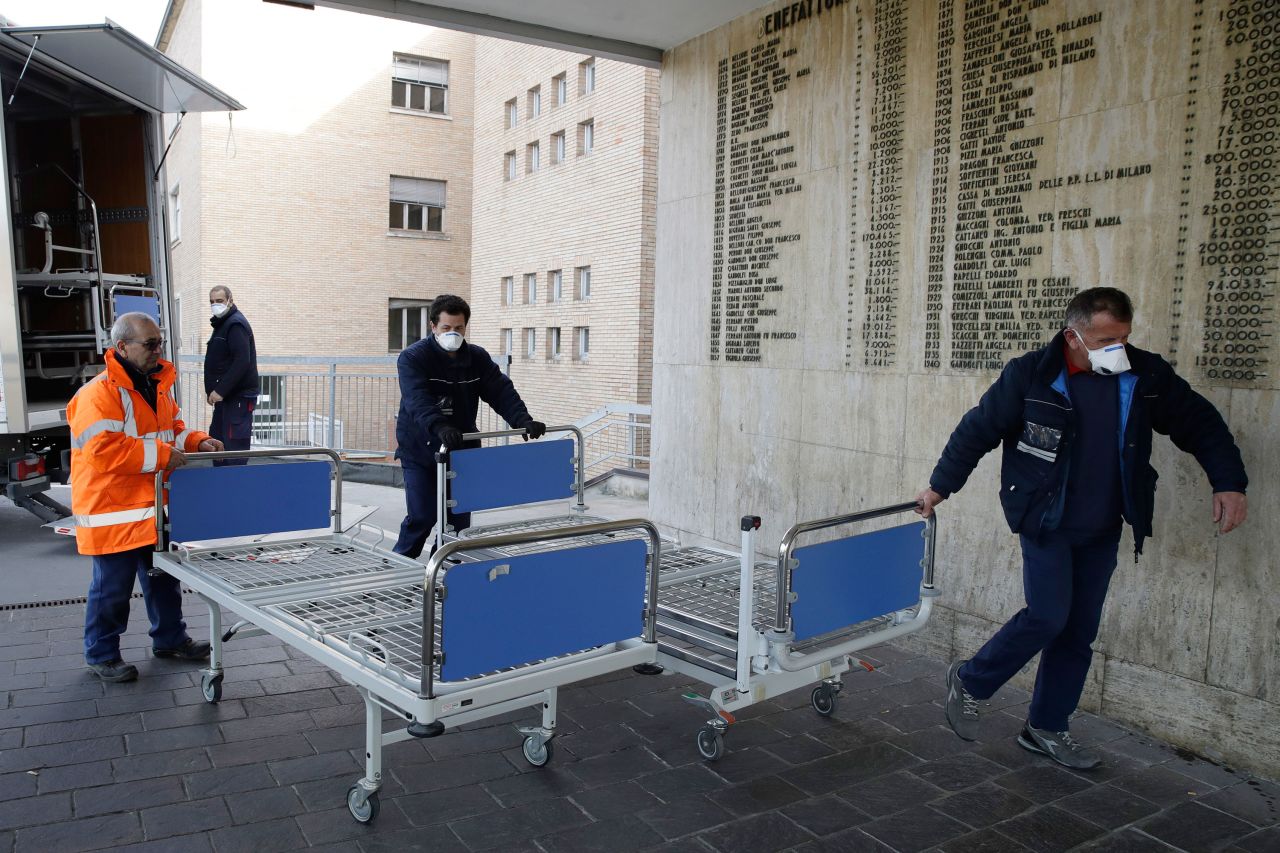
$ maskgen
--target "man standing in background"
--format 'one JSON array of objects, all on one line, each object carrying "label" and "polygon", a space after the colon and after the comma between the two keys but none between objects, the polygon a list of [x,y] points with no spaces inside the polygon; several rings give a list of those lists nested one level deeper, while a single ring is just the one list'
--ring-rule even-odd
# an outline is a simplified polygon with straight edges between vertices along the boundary
[{"label": "man standing in background", "polygon": [[[230,289],[222,284],[212,288],[209,295],[212,333],[207,345],[204,360],[204,388],[213,410],[209,434],[222,442],[226,450],[249,450],[251,440],[253,413],[259,391],[259,383],[254,336],[250,324],[234,303]],[[246,464],[248,460],[223,460],[215,464]]]}]

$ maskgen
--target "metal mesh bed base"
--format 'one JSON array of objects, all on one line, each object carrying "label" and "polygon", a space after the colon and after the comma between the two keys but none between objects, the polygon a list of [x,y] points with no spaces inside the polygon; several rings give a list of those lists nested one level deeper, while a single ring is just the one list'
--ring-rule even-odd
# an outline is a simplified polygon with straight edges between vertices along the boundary
[{"label": "metal mesh bed base", "polygon": [[[698,577],[662,586],[659,595],[659,615],[678,620],[685,615],[719,626],[726,634],[737,635],[740,582],[740,569],[735,565],[730,568]],[[773,564],[759,563],[755,566],[753,623],[759,630],[767,630],[772,624],[776,600],[776,581]]]},{"label": "metal mesh bed base", "polygon": [[[603,518],[583,515],[569,515],[508,522],[469,528],[460,532],[459,537],[462,541],[489,536],[557,530],[607,521]],[[553,551],[566,546],[558,541],[532,541],[516,545],[486,549],[487,553],[511,557]],[[647,534],[640,529],[629,529],[614,533],[598,534],[576,537],[571,542],[576,547],[628,540],[647,539]],[[664,553],[663,568],[665,572],[666,557]]]},{"label": "metal mesh bed base", "polygon": [[317,539],[181,551],[183,561],[205,573],[221,580],[238,592],[248,592],[306,582],[346,579],[402,567],[406,564],[398,558],[377,552],[368,546],[346,539]]}]

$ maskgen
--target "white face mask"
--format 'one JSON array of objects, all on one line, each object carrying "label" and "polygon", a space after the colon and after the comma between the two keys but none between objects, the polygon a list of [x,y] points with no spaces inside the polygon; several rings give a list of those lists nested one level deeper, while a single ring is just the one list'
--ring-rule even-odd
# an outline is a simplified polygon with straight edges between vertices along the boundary
[{"label": "white face mask", "polygon": [[211,317],[219,318],[225,315],[229,309],[228,304],[219,303],[215,303],[210,306]]},{"label": "white face mask", "polygon": [[459,350],[463,343],[464,339],[461,333],[454,331],[440,333],[435,336],[437,343],[447,352],[454,352]]},{"label": "white face mask", "polygon": [[1077,331],[1076,334],[1077,339],[1085,349],[1092,369],[1096,373],[1104,375],[1114,375],[1128,371],[1131,367],[1124,344],[1117,343],[1101,347],[1097,349],[1089,349]]}]

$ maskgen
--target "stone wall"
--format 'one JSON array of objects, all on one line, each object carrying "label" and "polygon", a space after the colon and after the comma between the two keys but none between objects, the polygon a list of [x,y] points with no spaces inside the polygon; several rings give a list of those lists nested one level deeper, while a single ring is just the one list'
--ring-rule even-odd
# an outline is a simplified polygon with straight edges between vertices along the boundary
[{"label": "stone wall", "polygon": [[[1280,14],[1264,0],[862,0],[803,0],[770,5],[668,52],[662,72],[654,366],[654,516],[690,535],[733,543],[742,513],[764,516],[764,541],[774,543],[793,521],[908,500],[922,488],[952,428],[1010,357],[1050,339],[1072,292],[1099,284],[1123,287],[1137,303],[1134,344],[1163,353],[1228,418],[1250,471],[1253,518],[1241,531],[1219,538],[1211,522],[1210,489],[1196,462],[1159,437],[1153,462],[1161,474],[1154,538],[1137,564],[1126,532],[1084,705],[1210,755],[1274,774],[1280,767],[1280,567],[1280,532],[1268,517],[1277,497],[1280,415],[1274,330],[1280,183]],[[993,453],[940,512],[939,578],[945,605],[918,642],[940,657],[967,655],[1022,604],[1019,552],[997,505],[998,460]]]}]

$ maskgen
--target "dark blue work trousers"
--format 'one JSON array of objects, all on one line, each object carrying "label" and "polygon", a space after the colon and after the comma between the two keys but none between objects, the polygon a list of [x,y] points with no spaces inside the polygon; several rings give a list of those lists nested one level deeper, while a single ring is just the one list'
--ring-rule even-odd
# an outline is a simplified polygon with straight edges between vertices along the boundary
[{"label": "dark blue work trousers", "polygon": [[[397,553],[415,559],[422,553],[426,541],[437,520],[437,468],[435,464],[421,465],[402,459],[402,467],[407,513],[402,523],[398,539],[393,550]],[[470,526],[471,513],[448,513],[448,522],[457,532]]]},{"label": "dark blue work trousers", "polygon": [[1091,662],[1092,652],[1109,583],[1116,566],[1120,533],[1118,529],[1101,534],[1053,531],[1036,538],[1021,536],[1025,607],[1012,618],[959,671],[960,680],[975,698],[985,701],[1036,655],[1042,653],[1028,716],[1030,726],[1056,732],[1068,730],[1070,715],[1076,710]]},{"label": "dark blue work trousers", "polygon": [[140,583],[151,627],[149,633],[154,649],[176,649],[184,644],[188,636],[183,618],[180,581],[166,573],[153,578],[147,573],[152,565],[153,547],[148,546],[127,551],[93,557],[93,572],[86,608],[84,641],[86,662],[92,664],[110,662],[121,658],[119,639],[127,627],[135,576]]},{"label": "dark blue work trousers", "polygon": [[[250,450],[255,399],[240,396],[229,400],[224,400],[214,404],[209,431],[210,436],[222,442],[225,450]],[[219,460],[213,462],[215,466],[247,465],[249,460],[245,459]]]}]

